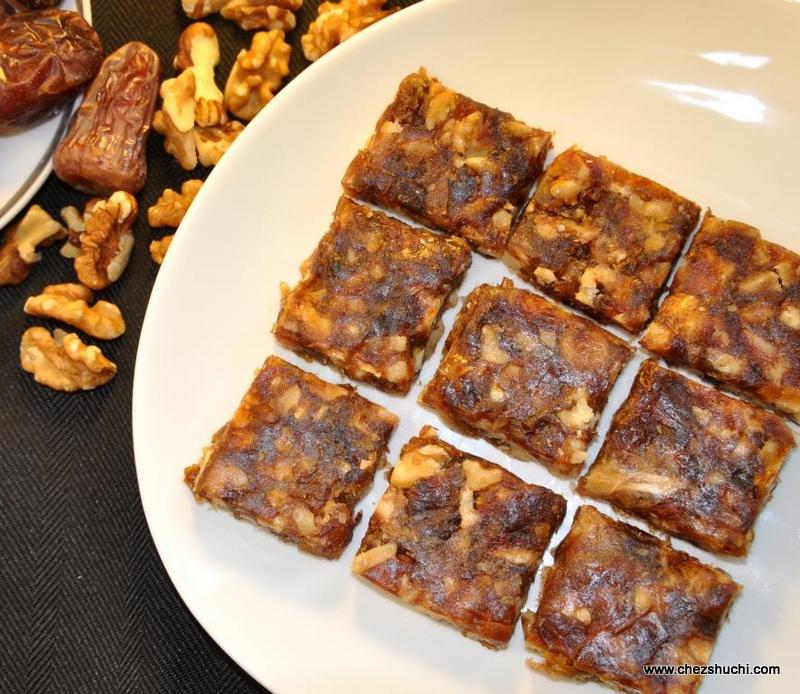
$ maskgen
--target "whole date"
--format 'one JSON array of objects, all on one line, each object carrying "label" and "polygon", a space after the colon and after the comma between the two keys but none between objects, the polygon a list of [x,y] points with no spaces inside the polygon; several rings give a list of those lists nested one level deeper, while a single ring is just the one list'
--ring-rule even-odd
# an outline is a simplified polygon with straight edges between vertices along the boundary
[{"label": "whole date", "polygon": [[31,124],[42,119],[64,105],[84,87],[96,74],[102,61],[102,44],[97,34],[81,16],[74,12],[49,9],[14,14],[0,19],[0,129],[15,128]]},{"label": "whole date", "polygon": [[89,88],[82,104],[54,155],[54,169],[59,178],[76,189],[93,194],[106,195],[119,190],[136,193],[143,187],[147,175],[146,147],[159,87],[160,61],[155,52],[142,42],[134,41],[125,45],[107,57]]}]

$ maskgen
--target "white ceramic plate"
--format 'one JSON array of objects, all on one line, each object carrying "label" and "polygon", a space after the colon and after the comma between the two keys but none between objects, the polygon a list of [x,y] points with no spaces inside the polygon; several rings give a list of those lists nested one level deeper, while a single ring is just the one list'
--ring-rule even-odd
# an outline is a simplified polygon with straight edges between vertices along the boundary
[{"label": "white ceramic plate", "polygon": [[[52,154],[66,129],[72,114],[81,99],[76,99],[74,105],[60,111],[41,123],[8,135],[0,135],[0,218],[0,230],[4,227],[28,202],[41,187],[52,170]],[[77,11],[91,24],[92,20],[90,0],[67,0],[59,5],[60,9]]]},{"label": "white ceramic plate", "polygon": [[[317,560],[226,514],[196,504],[181,481],[183,467],[195,462],[213,432],[230,417],[264,357],[275,352],[331,381],[343,380],[333,369],[305,363],[276,345],[269,331],[278,312],[279,280],[297,281],[299,265],[325,231],[340,192],[340,178],[404,75],[423,65],[450,86],[538,126],[557,130],[556,152],[576,143],[650,176],[725,216],[762,227],[766,237],[800,251],[796,211],[797,163],[800,159],[799,5],[780,0],[752,4],[750,0],[647,2],[430,0],[405,11],[355,37],[295,79],[247,129],[214,172],[188,214],[155,285],[140,342],[134,392],[134,439],[141,496],[155,543],[176,588],[204,628],[249,673],[276,692],[589,692],[595,688],[549,679],[527,670],[520,626],[506,651],[496,653],[385,597],[352,577],[348,567],[367,523],[363,519],[346,554],[338,561]],[[788,462],[773,498],[759,520],[752,553],[746,561],[724,560],[677,541],[675,545],[727,570],[745,586],[713,653],[715,663],[780,664],[781,677],[708,677],[703,691],[767,692],[796,690],[800,603],[795,585],[800,571],[799,455]],[[570,517],[578,502],[570,483],[554,479],[540,465],[512,460],[488,444],[449,433],[432,413],[415,406],[419,385],[404,400],[362,385],[359,392],[401,415],[402,423],[392,440],[390,460],[423,423],[438,425],[451,443],[504,465],[526,480],[549,486],[570,498]],[[476,257],[460,295],[483,281],[497,282],[508,272],[501,263]],[[638,366],[637,358],[618,383],[599,426],[602,437]],[[387,484],[381,475],[360,507],[367,518]],[[440,359],[441,345],[422,370],[421,382],[427,382]],[[444,317],[449,330],[456,311]]]}]

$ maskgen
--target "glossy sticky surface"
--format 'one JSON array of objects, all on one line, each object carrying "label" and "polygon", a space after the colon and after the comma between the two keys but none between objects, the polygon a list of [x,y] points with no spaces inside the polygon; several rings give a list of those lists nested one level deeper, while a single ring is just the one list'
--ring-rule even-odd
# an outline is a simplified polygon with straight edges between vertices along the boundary
[{"label": "glossy sticky surface", "polygon": [[301,281],[285,297],[274,330],[277,338],[285,345],[301,354],[335,365],[352,378],[372,383],[389,392],[407,392],[421,367],[426,350],[435,348],[435,328],[449,295],[457,288],[471,261],[470,249],[463,240],[409,227],[395,219],[344,197],[338,203],[330,230],[323,237],[314,253],[301,267]]},{"label": "glossy sticky surface", "polygon": [[607,500],[625,512],[648,520],[656,527],[693,542],[707,550],[744,556],[752,539],[756,517],[771,493],[779,472],[794,443],[791,432],[780,417],[695,382],[649,359],[642,365],[626,402],[616,413],[600,454],[578,487],[581,494]]},{"label": "glossy sticky surface", "polygon": [[511,636],[543,553],[554,531],[560,526],[567,505],[563,498],[543,487],[528,484],[497,465],[462,452],[438,437],[436,430],[429,426],[405,444],[399,458],[389,477],[390,485],[378,503],[353,564],[353,570],[377,586],[490,647],[504,647]]}]

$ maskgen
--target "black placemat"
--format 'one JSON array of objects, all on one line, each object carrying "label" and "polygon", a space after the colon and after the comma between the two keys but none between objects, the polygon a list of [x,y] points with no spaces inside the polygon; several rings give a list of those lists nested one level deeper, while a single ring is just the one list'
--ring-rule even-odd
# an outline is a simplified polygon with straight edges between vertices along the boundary
[{"label": "black placemat", "polygon": [[[136,348],[143,317],[157,269],[147,250],[154,235],[146,223],[146,210],[166,187],[177,188],[183,180],[207,176],[208,170],[185,172],[162,150],[162,137],[153,134],[148,147],[149,175],[145,189],[137,196],[141,210],[131,262],[121,279],[100,296],[121,306],[128,332],[115,342],[98,343],[120,369],[111,384],[90,393],[61,394],[38,385],[19,366],[19,338],[31,325],[59,326],[23,314],[24,301],[48,284],[75,280],[72,262],[60,256],[56,247],[48,250],[20,287],[0,287],[0,398],[0,569],[2,596],[0,623],[0,692],[254,692],[263,690],[231,661],[196,623],[173,588],[156,553],[144,519],[136,481],[131,438],[131,392]],[[168,76],[178,33],[188,22],[177,1],[93,0],[94,24],[108,52],[133,39],[145,41],[159,53]],[[217,82],[223,85],[234,58],[252,35],[215,15],[207,19],[219,33],[222,56]],[[55,216],[68,203],[81,207],[86,199],[51,176],[33,201]],[[292,77],[308,65],[300,48],[300,37],[315,16],[319,0],[305,0],[296,29],[290,33]],[[386,6],[405,7],[415,0],[393,0]],[[192,461],[175,461],[176,470]]]}]

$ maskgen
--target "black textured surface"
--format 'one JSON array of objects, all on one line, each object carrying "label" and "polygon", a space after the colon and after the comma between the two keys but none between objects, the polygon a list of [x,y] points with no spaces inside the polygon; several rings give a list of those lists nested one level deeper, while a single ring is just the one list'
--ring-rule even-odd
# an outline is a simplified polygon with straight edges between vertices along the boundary
[{"label": "black textured surface", "polygon": [[[148,256],[149,241],[156,236],[146,223],[146,210],[165,187],[177,188],[186,178],[205,177],[207,171],[184,172],[162,149],[161,137],[152,135],[148,150],[149,175],[145,189],[137,196],[141,211],[132,258],[121,280],[99,295],[121,306],[129,331],[115,342],[96,342],[120,369],[112,383],[91,393],[61,394],[38,385],[19,367],[18,344],[23,330],[33,325],[57,326],[23,314],[24,300],[48,284],[76,280],[71,262],[59,256],[57,246],[44,251],[44,259],[33,267],[30,278],[19,287],[0,287],[0,435],[0,587],[3,603],[0,624],[0,692],[254,692],[263,690],[231,661],[194,621],[167,578],[146,526],[136,483],[131,438],[131,391],[137,340],[157,267]],[[182,27],[188,23],[178,1],[93,0],[94,24],[108,52],[133,39],[145,41],[161,55],[165,74],[170,75],[175,42]],[[249,42],[249,34],[215,15],[208,20],[219,32],[222,54],[218,83],[223,84],[236,53]],[[82,206],[86,199],[51,176],[34,200],[54,216],[67,204]],[[308,65],[300,49],[300,37],[315,15],[319,0],[307,0],[289,39],[293,46],[292,76]],[[394,0],[388,6],[405,7],[413,0]]]}]

